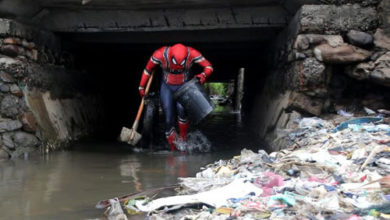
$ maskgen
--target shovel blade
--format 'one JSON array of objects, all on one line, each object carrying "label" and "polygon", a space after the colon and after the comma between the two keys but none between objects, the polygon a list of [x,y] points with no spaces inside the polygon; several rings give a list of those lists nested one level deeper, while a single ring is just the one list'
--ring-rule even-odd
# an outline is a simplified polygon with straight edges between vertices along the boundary
[{"label": "shovel blade", "polygon": [[119,138],[121,142],[125,142],[131,145],[135,145],[139,142],[142,137],[142,135],[132,129],[131,129],[124,127],[123,127],[121,131],[120,137]]}]

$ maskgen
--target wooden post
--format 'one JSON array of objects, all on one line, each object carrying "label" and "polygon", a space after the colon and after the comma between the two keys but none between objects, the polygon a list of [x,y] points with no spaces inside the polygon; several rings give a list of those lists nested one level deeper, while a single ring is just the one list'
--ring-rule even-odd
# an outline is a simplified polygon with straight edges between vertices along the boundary
[{"label": "wooden post", "polygon": [[241,102],[243,97],[244,91],[244,76],[245,68],[240,68],[239,71],[236,81],[236,89],[235,106],[234,110],[237,112],[241,112]]}]

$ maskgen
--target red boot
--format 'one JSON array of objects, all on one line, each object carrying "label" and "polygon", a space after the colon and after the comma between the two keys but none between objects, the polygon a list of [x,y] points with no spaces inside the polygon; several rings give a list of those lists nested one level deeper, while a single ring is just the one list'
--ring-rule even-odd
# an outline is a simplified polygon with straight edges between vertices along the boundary
[{"label": "red boot", "polygon": [[179,120],[178,122],[179,128],[179,133],[182,141],[186,141],[187,137],[188,130],[189,126],[189,122],[188,120],[184,121],[185,122]]},{"label": "red boot", "polygon": [[169,135],[166,136],[167,140],[168,143],[171,151],[177,151],[177,149],[174,142],[176,141],[176,137],[177,135],[175,129],[172,129]]}]

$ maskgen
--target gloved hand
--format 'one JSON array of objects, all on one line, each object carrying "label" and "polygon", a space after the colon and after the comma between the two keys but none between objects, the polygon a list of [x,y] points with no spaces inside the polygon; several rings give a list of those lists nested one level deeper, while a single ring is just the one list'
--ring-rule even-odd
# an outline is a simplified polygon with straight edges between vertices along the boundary
[{"label": "gloved hand", "polygon": [[203,73],[196,75],[195,77],[199,79],[200,84],[204,84],[206,80],[206,78]]},{"label": "gloved hand", "polygon": [[140,93],[141,98],[145,96],[145,89],[141,89],[140,87],[139,91],[139,95]]}]

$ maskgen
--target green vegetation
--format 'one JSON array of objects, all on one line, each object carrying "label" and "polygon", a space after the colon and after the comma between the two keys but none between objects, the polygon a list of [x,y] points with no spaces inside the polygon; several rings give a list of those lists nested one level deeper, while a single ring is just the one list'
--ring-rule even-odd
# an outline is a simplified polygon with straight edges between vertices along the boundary
[{"label": "green vegetation", "polygon": [[214,83],[206,83],[204,86],[207,91],[208,91],[210,95],[220,95],[224,96],[228,95],[228,83],[221,83],[215,82],[217,83],[212,82]]}]

